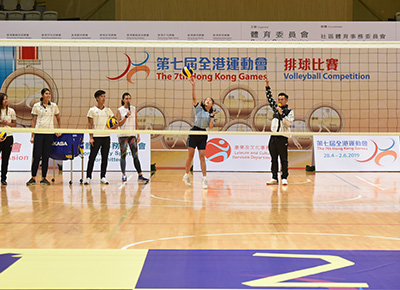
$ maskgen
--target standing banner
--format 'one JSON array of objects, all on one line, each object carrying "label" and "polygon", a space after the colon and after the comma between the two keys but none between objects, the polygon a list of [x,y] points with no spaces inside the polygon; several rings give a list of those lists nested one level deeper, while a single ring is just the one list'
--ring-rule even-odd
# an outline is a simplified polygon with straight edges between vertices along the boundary
[{"label": "standing banner", "polygon": [[[206,150],[206,159],[207,171],[270,171],[271,164],[269,150],[268,152],[269,135],[225,135],[221,136],[215,135],[209,135]],[[201,171],[198,151],[196,148],[193,164],[193,171]]]},{"label": "standing banner", "polygon": [[335,136],[315,135],[314,140],[315,165],[317,171],[400,171],[399,146],[399,136]]},{"label": "standing banner", "polygon": [[[8,171],[30,171],[31,169],[32,159],[33,145],[34,144],[30,143],[31,133],[13,133],[14,142],[13,145],[12,150],[9,161]],[[1,161],[1,155],[0,158]]]}]

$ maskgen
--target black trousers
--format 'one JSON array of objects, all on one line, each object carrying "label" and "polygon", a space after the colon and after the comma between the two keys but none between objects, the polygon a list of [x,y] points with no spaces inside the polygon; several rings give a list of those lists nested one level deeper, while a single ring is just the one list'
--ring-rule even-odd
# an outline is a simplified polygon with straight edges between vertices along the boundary
[{"label": "black trousers", "polygon": [[287,179],[288,175],[288,138],[283,136],[271,136],[269,143],[269,150],[271,157],[271,166],[272,178],[278,180],[278,157],[280,157],[282,174],[281,173],[281,178],[283,179]]},{"label": "black trousers", "polygon": [[0,142],[1,162],[1,181],[6,181],[7,179],[8,166],[9,162],[9,158],[11,154],[13,144],[14,140],[13,141],[13,136],[9,136],[2,142]]},{"label": "black trousers", "polygon": [[126,169],[126,162],[127,150],[128,144],[131,151],[132,156],[135,169],[136,169],[137,173],[142,173],[141,166],[138,156],[138,150],[137,137],[135,136],[131,136],[127,137],[120,137],[118,138],[120,147],[121,154],[120,159],[120,166],[122,173],[125,173]]},{"label": "black trousers", "polygon": [[47,175],[48,167],[48,163],[51,151],[53,139],[54,139],[54,134],[34,134],[33,157],[32,165],[31,170],[32,176],[34,177],[37,175],[40,159],[42,159],[42,176],[44,179]]},{"label": "black trousers", "polygon": [[105,177],[106,175],[107,166],[108,162],[108,156],[110,148],[110,137],[93,137],[94,141],[94,146],[90,146],[90,153],[87,168],[87,178],[92,178],[92,174],[95,160],[98,152],[101,147],[101,178]]}]

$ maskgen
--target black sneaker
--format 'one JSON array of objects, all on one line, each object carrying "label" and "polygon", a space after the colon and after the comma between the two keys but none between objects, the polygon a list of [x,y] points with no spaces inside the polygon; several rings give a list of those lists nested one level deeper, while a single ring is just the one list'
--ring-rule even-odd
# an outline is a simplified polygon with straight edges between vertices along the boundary
[{"label": "black sneaker", "polygon": [[149,182],[149,179],[146,178],[142,176],[139,176],[138,178],[138,182]]},{"label": "black sneaker", "polygon": [[40,182],[40,184],[45,185],[50,185],[50,182],[45,178],[43,178]]},{"label": "black sneaker", "polygon": [[1,183],[3,185],[7,185],[7,184],[6,180],[2,180]]},{"label": "black sneaker", "polygon": [[34,178],[31,178],[26,184],[27,186],[36,184],[36,182]]}]

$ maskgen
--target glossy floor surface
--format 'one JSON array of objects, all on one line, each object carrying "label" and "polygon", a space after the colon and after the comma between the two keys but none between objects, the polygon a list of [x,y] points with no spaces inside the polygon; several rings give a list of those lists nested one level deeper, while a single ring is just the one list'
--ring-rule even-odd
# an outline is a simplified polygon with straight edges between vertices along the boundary
[{"label": "glossy floor surface", "polygon": [[[96,171],[90,187],[79,183],[80,173],[74,173],[73,184],[69,186],[70,174],[66,172],[55,177],[55,181],[51,186],[40,185],[26,186],[25,182],[30,178],[29,173],[21,172],[8,173],[8,186],[1,186],[0,239],[0,248],[7,249],[261,249],[360,250],[400,250],[400,193],[398,173],[307,173],[303,170],[290,170],[289,186],[274,185],[266,186],[270,173],[208,173],[209,189],[202,190],[200,173],[194,173],[191,186],[187,186],[182,180],[183,170],[157,170],[148,184],[138,183],[136,173],[129,173],[127,183],[122,183],[120,173],[110,171],[107,175],[110,185],[101,185]],[[149,178],[150,173],[143,173]]]}]

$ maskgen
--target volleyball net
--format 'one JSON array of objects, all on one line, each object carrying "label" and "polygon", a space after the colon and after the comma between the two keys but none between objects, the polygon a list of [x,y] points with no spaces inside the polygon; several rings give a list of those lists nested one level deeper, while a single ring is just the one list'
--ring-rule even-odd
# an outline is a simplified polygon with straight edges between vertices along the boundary
[{"label": "volleyball net", "polygon": [[400,43],[345,42],[341,43],[292,42],[288,43],[256,42],[169,42],[31,41],[5,40],[0,42],[0,77],[1,91],[8,95],[10,107],[15,109],[17,116],[17,129],[8,129],[17,132],[31,132],[31,111],[33,104],[39,101],[41,88],[47,87],[51,90],[53,101],[57,103],[61,112],[61,132],[87,132],[87,111],[96,104],[94,92],[100,89],[106,91],[106,106],[111,108],[115,115],[121,104],[121,97],[124,92],[129,92],[138,113],[139,132],[151,134],[151,141],[155,148],[167,149],[176,148],[176,136],[186,136],[193,125],[194,115],[191,84],[181,73],[182,66],[190,66],[195,72],[197,101],[210,97],[214,98],[215,126],[208,134],[269,134],[273,112],[267,101],[265,93],[265,80],[268,76],[273,95],[276,99],[279,92],[285,92],[289,97],[288,105],[294,112],[295,120],[291,128],[302,148],[310,148],[310,135],[322,133],[391,133],[399,131],[399,83]]}]

